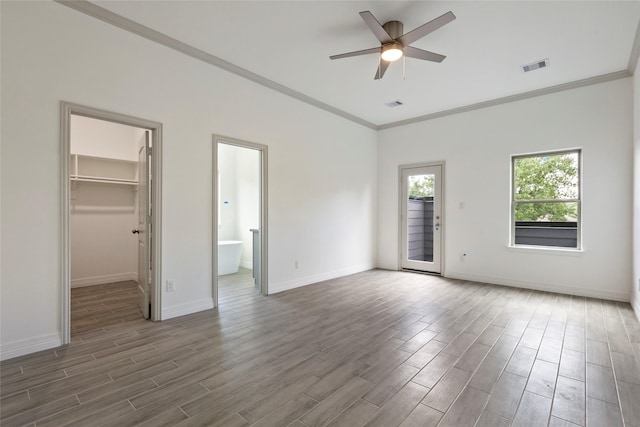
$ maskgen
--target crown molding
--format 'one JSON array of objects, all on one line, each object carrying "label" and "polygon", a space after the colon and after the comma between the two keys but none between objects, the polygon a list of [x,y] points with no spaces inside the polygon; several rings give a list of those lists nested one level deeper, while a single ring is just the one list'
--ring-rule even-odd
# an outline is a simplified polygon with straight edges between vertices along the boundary
[{"label": "crown molding", "polygon": [[389,123],[378,126],[378,130],[382,130],[421,122],[452,115],[518,101],[568,90],[611,81],[628,77],[632,75],[627,69],[619,71],[575,81],[540,89],[504,97],[456,108]]},{"label": "crown molding", "polygon": [[638,61],[640,57],[640,22],[639,22],[632,47],[629,60],[627,70],[633,75],[635,72]]}]

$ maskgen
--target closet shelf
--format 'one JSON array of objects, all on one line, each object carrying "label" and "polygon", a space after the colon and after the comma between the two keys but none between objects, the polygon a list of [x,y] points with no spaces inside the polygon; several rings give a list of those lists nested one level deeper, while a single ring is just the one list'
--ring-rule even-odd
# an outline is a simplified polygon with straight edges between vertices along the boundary
[{"label": "closet shelf", "polygon": [[104,177],[84,176],[71,176],[71,181],[82,182],[90,182],[101,183],[116,184],[129,185],[138,186],[138,180],[121,179]]},{"label": "closet shelf", "polygon": [[126,160],[83,155],[79,154],[71,154],[71,167],[70,180],[75,183],[80,182],[86,182],[110,184],[128,185],[134,187],[138,186],[138,162],[130,160]]}]

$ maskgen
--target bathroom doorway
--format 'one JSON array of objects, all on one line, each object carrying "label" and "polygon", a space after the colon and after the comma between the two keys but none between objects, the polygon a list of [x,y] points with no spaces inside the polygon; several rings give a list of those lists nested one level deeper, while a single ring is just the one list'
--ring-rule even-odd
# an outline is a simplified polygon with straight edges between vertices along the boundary
[{"label": "bathroom doorway", "polygon": [[267,146],[251,143],[221,136],[213,135],[213,243],[213,293],[215,306],[239,304],[258,295],[268,295],[267,270]]},{"label": "bathroom doorway", "polygon": [[131,321],[160,319],[160,295],[157,288],[160,281],[161,240],[160,236],[161,188],[161,124],[115,113],[63,102],[62,107],[62,181],[63,223],[62,316],[63,344],[69,343],[72,333],[92,333]]}]

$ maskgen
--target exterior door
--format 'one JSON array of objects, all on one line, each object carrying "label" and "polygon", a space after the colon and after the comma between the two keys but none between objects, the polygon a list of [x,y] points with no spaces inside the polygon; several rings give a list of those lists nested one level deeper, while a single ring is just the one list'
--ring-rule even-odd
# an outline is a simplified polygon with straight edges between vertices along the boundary
[{"label": "exterior door", "polygon": [[145,131],[145,145],[139,149],[138,180],[138,229],[133,231],[138,233],[138,303],[144,319],[149,319],[150,315],[150,269],[150,234],[151,230],[150,217],[149,198],[150,190],[149,181],[150,131]]},{"label": "exterior door", "polygon": [[403,269],[434,273],[441,273],[442,213],[442,165],[411,167],[401,167],[401,268]]}]

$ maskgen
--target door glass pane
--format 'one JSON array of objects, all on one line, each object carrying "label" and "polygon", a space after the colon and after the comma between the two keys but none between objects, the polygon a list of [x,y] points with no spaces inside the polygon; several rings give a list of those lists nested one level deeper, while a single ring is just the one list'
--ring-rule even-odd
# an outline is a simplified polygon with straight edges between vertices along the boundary
[{"label": "door glass pane", "polygon": [[414,261],[418,261],[433,262],[433,236],[434,214],[434,192],[435,174],[424,174],[422,175],[413,175],[408,177],[407,225],[408,259]]}]

